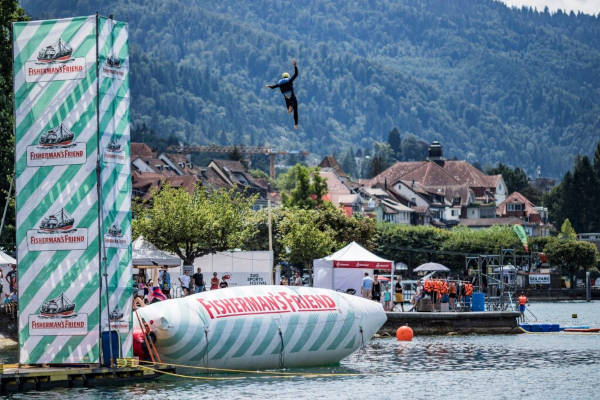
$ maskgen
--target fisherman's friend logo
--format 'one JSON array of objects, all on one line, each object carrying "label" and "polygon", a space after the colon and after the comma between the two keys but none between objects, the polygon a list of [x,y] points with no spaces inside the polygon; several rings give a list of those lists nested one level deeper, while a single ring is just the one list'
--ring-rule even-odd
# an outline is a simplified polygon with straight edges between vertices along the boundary
[{"label": "fisherman's friend logo", "polygon": [[127,248],[130,241],[128,232],[124,233],[122,229],[115,223],[109,227],[104,237],[104,243],[107,248]]},{"label": "fisherman's friend logo", "polygon": [[119,139],[113,138],[104,149],[103,156],[104,162],[111,163],[126,164],[127,158],[125,152]]},{"label": "fisherman's friend logo", "polygon": [[57,42],[44,44],[37,54],[36,59],[25,62],[25,74],[26,82],[36,82],[45,81],[82,79],[85,75],[86,67],[86,61],[84,57],[72,58],[73,50],[71,46],[60,38],[58,38]]},{"label": "fisherman's friend logo", "polygon": [[60,124],[42,133],[37,141],[36,145],[27,146],[27,165],[34,167],[60,165],[82,164],[86,162],[86,144],[82,142],[74,142],[75,134],[61,123]]},{"label": "fisherman's friend logo", "polygon": [[29,315],[29,332],[30,336],[56,335],[85,335],[88,333],[87,314],[80,314],[75,312],[76,304],[66,297],[63,292],[55,298],[46,300],[41,306],[37,315]]},{"label": "fisherman's friend logo", "polygon": [[125,314],[120,310],[118,306],[109,314],[108,322],[106,320],[105,315],[103,315],[104,323],[104,330],[109,330],[109,320],[110,322],[110,330],[117,330],[123,333],[127,333],[129,330],[129,318],[126,318]]},{"label": "fisherman's friend logo", "polygon": [[88,233],[86,228],[75,228],[75,219],[68,214],[62,207],[58,212],[50,213],[42,219],[37,229],[27,230],[27,246],[30,251],[59,250],[82,250],[87,248],[88,240]]},{"label": "fisherman's friend logo", "polygon": [[123,80],[127,74],[128,68],[127,61],[121,59],[113,53],[108,56],[105,60],[102,65],[101,72],[101,77],[113,78]]}]

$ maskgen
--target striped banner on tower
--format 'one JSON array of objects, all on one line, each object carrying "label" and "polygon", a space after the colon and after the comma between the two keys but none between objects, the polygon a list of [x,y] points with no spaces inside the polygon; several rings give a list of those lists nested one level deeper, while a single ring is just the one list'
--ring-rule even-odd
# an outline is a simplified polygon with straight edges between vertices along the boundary
[{"label": "striped banner on tower", "polygon": [[[129,176],[128,79],[120,79],[119,90],[113,90],[102,75],[98,81],[98,50],[98,39],[111,37],[118,24],[103,18],[92,16],[53,20],[13,23],[15,123],[15,151],[19,320],[19,359],[21,363],[96,363],[100,361],[100,331],[104,329],[101,323],[100,287],[103,270],[100,265],[101,242],[100,229],[111,216],[104,211],[104,204],[110,196],[101,191],[109,184],[111,174],[102,174],[102,184],[98,182],[98,154],[107,155],[99,147],[110,121],[119,118],[127,155],[127,167],[119,169],[118,175],[128,175],[114,183],[123,192],[130,190]],[[127,216],[116,218],[123,227],[130,225],[130,195],[118,196],[116,208]],[[128,244],[119,256],[119,263],[130,263],[132,249]],[[127,94],[127,104],[119,105],[123,89]],[[126,37],[118,51],[127,53]],[[99,114],[99,108],[108,104],[112,105]],[[108,85],[106,90],[98,90],[100,85]],[[107,51],[114,53],[111,42]],[[120,312],[128,314],[126,306]],[[119,279],[115,288],[122,286]]]},{"label": "striped banner on tower", "polygon": [[101,263],[101,270],[107,274],[101,297],[101,318],[103,331],[115,330],[119,332],[122,356],[132,357],[132,291],[131,190],[130,167],[129,97],[129,65],[127,24],[100,17],[100,24],[106,24],[110,27],[99,35],[99,87],[100,97],[104,99],[99,106],[99,124],[102,207],[102,213],[103,247]]}]

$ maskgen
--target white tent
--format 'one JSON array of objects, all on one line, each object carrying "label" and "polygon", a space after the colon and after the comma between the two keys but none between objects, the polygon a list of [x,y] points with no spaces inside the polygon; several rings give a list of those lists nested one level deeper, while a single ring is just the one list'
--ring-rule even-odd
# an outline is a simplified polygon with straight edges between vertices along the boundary
[{"label": "white tent", "polygon": [[15,265],[17,264],[15,259],[12,257],[1,251],[0,252],[0,265]]},{"label": "white tent", "polygon": [[365,272],[367,272],[371,275],[375,269],[380,270],[384,270],[393,272],[393,262],[382,258],[370,252],[355,242],[353,242],[340,250],[324,258],[313,260],[314,272],[314,286],[317,287],[346,291],[349,289],[354,289],[356,294],[360,294],[360,289]]},{"label": "white tent", "polygon": [[190,275],[194,273],[199,266],[201,268],[207,288],[210,286],[210,280],[215,271],[219,279],[224,275],[229,275],[229,286],[266,285],[273,285],[273,253],[270,251],[226,251],[207,255],[195,259],[194,264],[194,269]]},{"label": "white tent", "polygon": [[132,243],[133,263],[134,267],[141,266],[181,266],[181,259],[157,248],[151,243],[147,241],[141,235]]}]

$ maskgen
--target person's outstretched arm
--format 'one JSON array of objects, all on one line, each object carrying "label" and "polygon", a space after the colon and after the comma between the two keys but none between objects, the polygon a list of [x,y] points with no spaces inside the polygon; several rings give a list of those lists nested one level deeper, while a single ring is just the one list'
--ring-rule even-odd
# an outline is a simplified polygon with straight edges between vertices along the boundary
[{"label": "person's outstretched arm", "polygon": [[265,87],[272,89],[274,89],[280,86],[278,84],[274,84],[272,85],[266,85]]},{"label": "person's outstretched arm", "polygon": [[294,73],[290,80],[290,82],[293,82],[298,75],[298,69],[296,64],[296,60],[293,60],[292,63],[294,67]]}]

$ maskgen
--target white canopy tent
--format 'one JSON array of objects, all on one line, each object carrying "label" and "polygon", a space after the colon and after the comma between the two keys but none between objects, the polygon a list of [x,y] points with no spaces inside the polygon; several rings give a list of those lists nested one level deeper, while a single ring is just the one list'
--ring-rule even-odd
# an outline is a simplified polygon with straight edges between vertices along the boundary
[{"label": "white canopy tent", "polygon": [[1,251],[0,252],[0,265],[15,265],[17,264],[15,259],[12,257]]},{"label": "white canopy tent", "polygon": [[147,241],[141,235],[132,243],[133,263],[134,267],[143,266],[165,266],[176,267],[180,266],[182,261],[179,257],[172,255],[167,252],[160,250],[151,243]]},{"label": "white canopy tent", "polygon": [[326,257],[319,259],[313,260],[314,272],[314,286],[317,287],[346,291],[350,289],[354,289],[356,294],[360,294],[360,290],[365,271],[372,275],[374,270],[382,270],[394,272],[394,262],[384,259],[370,252],[355,242],[349,243],[349,245]]}]

